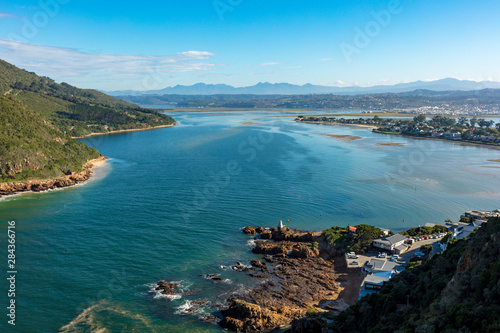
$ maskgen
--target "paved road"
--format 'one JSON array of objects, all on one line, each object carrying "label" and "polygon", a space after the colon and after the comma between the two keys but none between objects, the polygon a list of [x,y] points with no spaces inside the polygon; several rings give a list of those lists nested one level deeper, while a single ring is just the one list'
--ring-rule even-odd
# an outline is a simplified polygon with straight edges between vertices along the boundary
[{"label": "paved road", "polygon": [[431,252],[430,256],[431,256],[437,253],[441,252],[441,250],[438,244],[441,239],[442,238],[437,238],[439,239],[431,239],[419,241],[415,242],[408,252],[405,253],[400,256],[400,260],[397,262],[404,263],[408,263],[411,258],[418,252],[420,252],[420,247],[424,245],[430,244],[433,245],[433,249]]}]

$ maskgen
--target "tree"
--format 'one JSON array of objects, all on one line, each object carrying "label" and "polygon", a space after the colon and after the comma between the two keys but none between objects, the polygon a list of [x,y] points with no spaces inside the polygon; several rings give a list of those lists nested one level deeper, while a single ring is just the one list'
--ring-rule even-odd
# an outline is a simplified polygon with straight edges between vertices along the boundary
[{"label": "tree", "polygon": [[426,121],[426,115],[424,114],[419,114],[418,116],[414,117],[414,122],[418,123],[422,123]]},{"label": "tree", "polygon": [[477,120],[479,126],[481,127],[479,128],[482,128],[486,126],[487,122],[486,120],[481,118],[482,119],[478,119],[478,122]]},{"label": "tree", "polygon": [[497,122],[499,123],[495,123],[497,124],[495,125],[497,130],[500,131],[500,122]]},{"label": "tree", "polygon": [[420,247],[420,251],[427,254],[431,252],[432,250],[432,245],[430,244],[425,244],[427,245],[423,245]]},{"label": "tree", "polygon": [[478,120],[477,117],[474,117],[469,120],[470,124],[471,127],[475,127],[476,124]]},{"label": "tree", "polygon": [[468,119],[465,117],[460,117],[458,121],[458,124],[462,126],[468,126]]}]

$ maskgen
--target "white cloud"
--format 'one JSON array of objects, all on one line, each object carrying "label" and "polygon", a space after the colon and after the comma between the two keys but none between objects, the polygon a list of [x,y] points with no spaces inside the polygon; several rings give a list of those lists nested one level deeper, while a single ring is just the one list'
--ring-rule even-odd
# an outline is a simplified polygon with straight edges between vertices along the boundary
[{"label": "white cloud", "polygon": [[133,78],[140,79],[146,76],[156,76],[168,73],[182,73],[208,70],[216,68],[214,63],[204,62],[216,54],[210,52],[196,51],[181,52],[174,55],[157,56],[145,55],[96,54],[86,53],[76,49],[30,44],[8,39],[0,39],[0,58],[41,75],[45,75],[63,79],[67,78],[78,77],[94,78],[103,77],[120,79],[125,78]]},{"label": "white cloud", "polygon": [[256,66],[261,66],[263,67],[268,66],[272,66],[279,65],[282,63],[278,62],[270,62],[266,63],[263,63]]}]

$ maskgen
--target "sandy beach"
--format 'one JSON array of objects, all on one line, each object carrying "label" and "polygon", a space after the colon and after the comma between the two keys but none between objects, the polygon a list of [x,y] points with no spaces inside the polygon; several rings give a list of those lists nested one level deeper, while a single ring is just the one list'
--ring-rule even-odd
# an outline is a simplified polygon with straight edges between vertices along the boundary
[{"label": "sandy beach", "polygon": [[87,162],[86,163],[84,167],[85,168],[89,167],[92,171],[97,168],[101,167],[105,165],[109,159],[108,157],[104,156],[100,156],[99,158],[91,160]]},{"label": "sandy beach", "polygon": [[407,144],[401,143],[395,143],[390,142],[386,143],[377,143],[377,145],[382,146],[404,146]]},{"label": "sandy beach", "polygon": [[324,134],[320,134],[320,135],[332,138],[338,139],[341,141],[352,141],[361,139],[363,138],[359,136],[343,135],[338,135]]},{"label": "sandy beach", "polygon": [[263,124],[260,122],[244,122],[239,125],[254,125]]},{"label": "sandy beach", "polygon": [[93,133],[83,136],[75,137],[71,137],[74,139],[78,139],[90,137],[94,136],[105,135],[122,133],[129,132],[133,132],[151,130],[163,128],[171,127],[175,126],[175,122],[174,124],[168,125],[164,125],[153,127],[144,128],[138,129],[132,129],[122,130],[112,131],[104,133]]}]

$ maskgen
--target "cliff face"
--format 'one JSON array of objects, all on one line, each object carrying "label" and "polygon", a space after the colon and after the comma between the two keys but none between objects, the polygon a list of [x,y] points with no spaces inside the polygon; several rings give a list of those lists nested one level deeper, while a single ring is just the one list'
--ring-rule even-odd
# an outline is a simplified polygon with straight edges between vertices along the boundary
[{"label": "cliff face", "polygon": [[10,195],[21,192],[31,191],[38,192],[58,188],[71,186],[89,179],[93,173],[95,163],[104,161],[107,158],[103,156],[88,162],[83,167],[83,171],[79,172],[73,172],[70,174],[60,178],[43,180],[32,180],[21,182],[0,183],[0,197],[3,195]]}]

